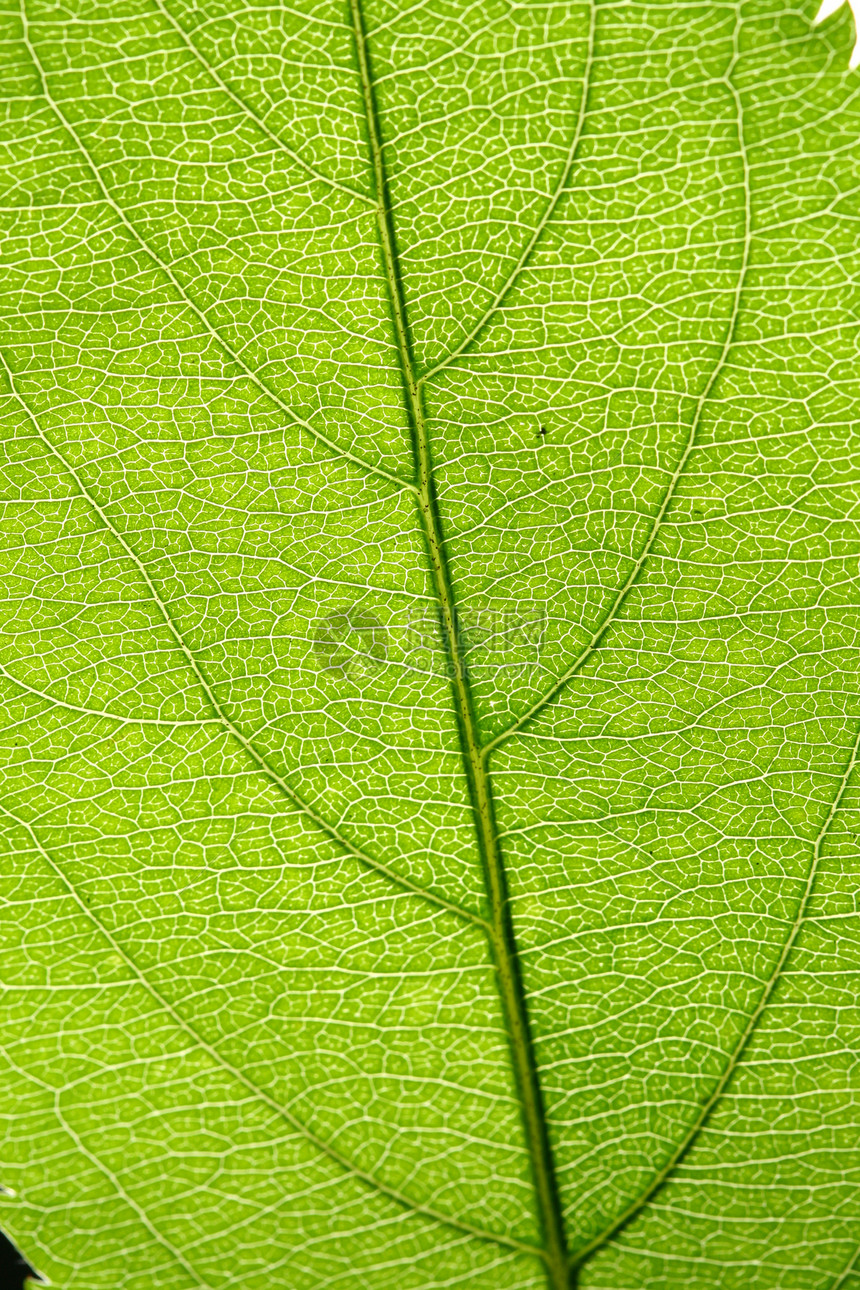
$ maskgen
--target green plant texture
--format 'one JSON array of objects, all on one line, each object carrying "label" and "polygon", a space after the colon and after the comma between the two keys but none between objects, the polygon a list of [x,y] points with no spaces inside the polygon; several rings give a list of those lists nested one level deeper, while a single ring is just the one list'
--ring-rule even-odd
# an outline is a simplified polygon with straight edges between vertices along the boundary
[{"label": "green plant texture", "polygon": [[4,11],[0,325],[2,446],[2,1150],[0,1222],[34,1268],[66,1290],[860,1290],[860,769],[860,472],[860,87],[852,7],[781,0],[27,0]]}]

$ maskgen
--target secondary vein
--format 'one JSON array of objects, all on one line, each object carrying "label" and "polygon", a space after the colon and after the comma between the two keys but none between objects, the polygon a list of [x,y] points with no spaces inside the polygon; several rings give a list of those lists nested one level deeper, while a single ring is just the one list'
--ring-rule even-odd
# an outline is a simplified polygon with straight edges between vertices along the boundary
[{"label": "secondary vein", "polygon": [[145,564],[85,485],[75,469],[44,432],[39,422],[18,390],[13,373],[4,354],[0,350],[0,366],[4,370],[13,395],[48,452],[59,462],[71,479],[81,498],[87,503],[139,573],[167,629],[186,660],[215,717],[227,733],[231,735],[273,785],[303,814],[352,857],[382,875],[408,893],[420,897],[429,903],[485,930],[487,925],[485,920],[453,902],[413,882],[359,848],[333,824],[307,803],[275,769],[226,713],[196,658],[175,622],[168,606],[160,594]]},{"label": "secondary vein", "polygon": [[[27,833],[36,849],[65,888],[82,914],[92,922],[139,983],[195,1046],[206,1052],[214,1062],[227,1072],[320,1151],[350,1174],[406,1209],[440,1224],[480,1239],[531,1254],[541,1253],[527,1245],[453,1218],[420,1203],[382,1182],[369,1172],[362,1169],[318,1135],[224,1057],[216,1047],[208,1042],[159,989],[153,984],[124,947],[84,900],[45,847],[31,825],[0,802],[0,811]],[[168,1246],[185,1267],[191,1269],[180,1252]],[[145,1215],[133,1202],[129,1201],[148,1224]]]},{"label": "secondary vein", "polygon": [[246,115],[252,120],[262,133],[312,178],[365,204],[372,204],[372,197],[337,181],[326,175],[307,162],[278,135],[268,127],[263,119],[254,112],[243,99],[234,92],[217,71],[207,60],[181,24],[175,19],[163,0],[154,0],[156,7],[182,41],[190,53],[226,96]]},{"label": "secondary vein", "polygon": [[515,265],[488,307],[460,344],[419,378],[419,384],[426,382],[450,365],[469,348],[483,331],[500,307],[529,261],[536,246],[550,222],[560,201],[566,190],[569,178],[578,154],[588,110],[588,100],[594,57],[597,0],[588,0],[589,24],[582,92],[577,119],[566,159],[559,178],[542,215]]},{"label": "secondary vein", "polygon": [[848,1278],[858,1265],[860,1258],[860,1245],[858,1245],[853,1252],[845,1265],[836,1276],[828,1288],[828,1290],[841,1290]]},{"label": "secondary vein", "polygon": [[[802,928],[815,885],[823,842],[843,797],[860,754],[860,733],[859,729],[849,759],[826,817],[814,842],[805,884],[793,921],[773,968],[714,1088],[702,1105],[683,1139],[645,1189],[599,1235],[572,1253],[572,1263],[576,1271],[637,1215],[667,1181],[689,1151],[724,1094],[767,1007]],[[739,21],[735,27],[732,56],[724,77],[735,107],[738,145],[743,174],[744,216],[742,256],[730,319],[720,357],[699,398],[686,445],[642,551],[610,610],[585,649],[549,692],[506,731],[484,747],[484,757],[537,714],[579,669],[598,646],[605,632],[618,613],[652,549],[684,468],[694,448],[703,410],[724,367],[734,342],[750,258],[752,235],[751,179],[745,139],[743,106],[733,78],[739,55]]]},{"label": "secondary vein", "polygon": [[536,1204],[542,1230],[548,1279],[551,1290],[568,1290],[569,1270],[557,1180],[552,1156],[508,900],[506,874],[496,826],[491,783],[481,750],[472,694],[457,627],[455,595],[451,581],[436,490],[432,454],[419,381],[416,374],[389,195],[381,129],[360,0],[349,0],[366,121],[377,212],[378,233],[418,480],[418,510],[451,669],[452,693],[465,772],[475,821],[491,915],[488,937],[493,955],[532,1170]]},{"label": "secondary vein", "polygon": [[29,685],[13,675],[7,668],[0,664],[0,674],[13,685],[23,691],[61,709],[125,725],[164,728],[222,726],[221,720],[217,717],[190,719],[149,718],[113,714],[104,710],[90,708],[60,699],[46,692]]},{"label": "secondary vein", "polygon": [[195,315],[215,342],[260,392],[273,402],[293,423],[303,429],[337,456],[350,461],[364,472],[385,479],[400,490],[411,494],[415,492],[414,485],[382,467],[374,465],[341,446],[296,413],[247,363],[211,323],[206,313],[190,296],[169,265],[145,240],[110,193],[93,158],[77,131],[51,94],[41,61],[31,40],[25,0],[19,0],[24,43],[39,79],[42,94],[51,111],[72,140],[85,163],[104,200],[128,233],[169,281],[183,302]]},{"label": "secondary vein", "polygon": [[751,183],[744,135],[742,105],[731,79],[737,58],[735,54],[726,73],[726,80],[735,104],[740,158],[743,172],[744,213],[740,264],[728,323],[722,347],[716,363],[697,400],[687,439],[644,544],[629,573],[608,611],[600,622],[583,650],[551,687],[515,721],[483,747],[482,756],[486,762],[494,750],[523,728],[546,707],[581,669],[597,649],[609,628],[618,616],[654,547],[686,466],[695,448],[704,409],[723,370],[734,342],[750,260],[752,235]]},{"label": "secondary vein", "polygon": [[[79,1135],[67,1121],[59,1106],[59,1092],[55,1096],[55,1114],[76,1148],[109,1182],[124,1203],[129,1207],[152,1238],[159,1244],[202,1290],[213,1290],[208,1282],[203,1279],[181,1250],[159,1231],[147,1214],[129,1193],[116,1174],[105,1166],[96,1154],[89,1150]],[[107,940],[113,949],[132,970],[137,978],[141,980],[141,975],[126,954],[81,897],[45,848],[29,823],[0,803],[0,814],[22,829],[29,837],[34,847],[71,896],[78,908]]]},{"label": "secondary vein", "polygon": [[[577,1268],[592,1254],[611,1239],[642,1210],[664,1184],[688,1152],[723,1096],[768,1005],[802,929],[814,890],[824,841],[843,798],[860,756],[860,730],[859,728],[849,758],[826,817],[813,844],[811,858],[803,891],[787,936],[770,974],[765,982],[756,1005],[738,1039],[721,1076],[679,1145],[641,1194],[601,1233],[572,1256]],[[830,1290],[837,1290],[853,1266],[850,1262],[846,1269]]]}]

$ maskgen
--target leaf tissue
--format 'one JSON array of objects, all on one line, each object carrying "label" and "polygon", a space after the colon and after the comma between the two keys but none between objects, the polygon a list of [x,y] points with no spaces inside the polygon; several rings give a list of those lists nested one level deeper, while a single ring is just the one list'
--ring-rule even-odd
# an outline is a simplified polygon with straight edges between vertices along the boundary
[{"label": "leaf tissue", "polygon": [[2,1179],[0,1218],[22,1267],[74,1290],[860,1290],[859,541],[860,99],[853,6],[776,0],[25,0],[4,10],[0,319],[2,450]]}]

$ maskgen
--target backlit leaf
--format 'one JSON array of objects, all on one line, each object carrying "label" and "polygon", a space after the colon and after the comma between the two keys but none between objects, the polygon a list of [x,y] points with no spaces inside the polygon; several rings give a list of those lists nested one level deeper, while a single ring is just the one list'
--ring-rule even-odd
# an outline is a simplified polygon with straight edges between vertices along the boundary
[{"label": "backlit leaf", "polygon": [[784,3],[401,0],[29,0],[4,12],[0,324],[3,556],[0,646],[4,1135],[0,1221],[35,1269],[66,1290],[860,1290],[858,654],[860,106],[852,6]]}]

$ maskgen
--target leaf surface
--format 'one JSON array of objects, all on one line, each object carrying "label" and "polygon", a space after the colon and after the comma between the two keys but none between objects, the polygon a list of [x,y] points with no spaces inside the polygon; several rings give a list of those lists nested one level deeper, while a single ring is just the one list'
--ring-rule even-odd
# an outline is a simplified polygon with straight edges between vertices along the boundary
[{"label": "leaf surface", "polygon": [[567,1290],[860,1290],[858,1090],[858,403],[860,81],[847,67],[855,32],[847,5],[816,29],[809,5],[475,0],[285,4],[176,0],[31,0],[4,13],[0,327],[3,534],[2,701],[4,1183],[3,1224],[37,1270],[63,1289]]}]

